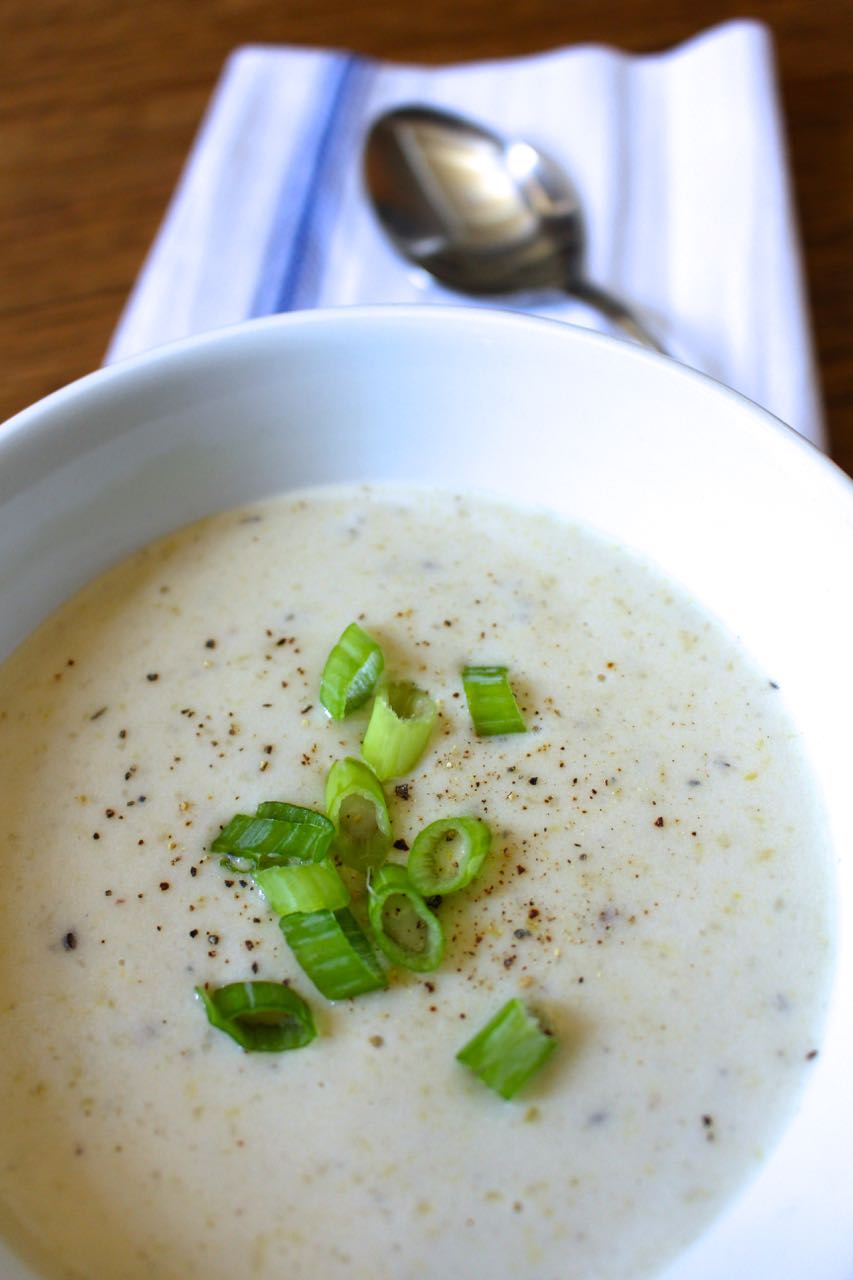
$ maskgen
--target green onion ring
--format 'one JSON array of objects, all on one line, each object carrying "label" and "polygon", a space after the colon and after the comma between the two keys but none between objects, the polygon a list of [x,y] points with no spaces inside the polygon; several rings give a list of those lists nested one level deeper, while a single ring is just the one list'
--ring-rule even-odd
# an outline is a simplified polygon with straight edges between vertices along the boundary
[{"label": "green onion ring", "polygon": [[491,844],[491,830],[485,822],[471,817],[453,817],[434,821],[421,831],[412,844],[407,863],[409,879],[416,890],[424,897],[450,894],[467,886],[479,872],[489,852]]},{"label": "green onion ring", "polygon": [[508,669],[504,666],[466,666],[462,672],[463,687],[476,734],[483,737],[525,732],[526,725],[516,702],[508,680]]},{"label": "green onion ring", "polygon": [[342,862],[355,869],[364,870],[378,866],[384,861],[391,844],[392,834],[387,805],[381,784],[366,763],[347,756],[333,764],[327,777],[325,792],[326,811],[336,833],[335,848]]},{"label": "green onion ring", "polygon": [[277,1052],[304,1047],[316,1037],[316,1029],[309,1006],[299,995],[284,985],[266,981],[253,981],[232,984],[208,990],[203,987],[195,987],[196,995],[203,1005],[210,1024],[230,1036],[247,1052]]},{"label": "green onion ring", "polygon": [[[397,864],[386,864],[370,876],[368,883],[368,915],[376,942],[389,959],[394,963],[417,972],[431,972],[439,966],[443,958],[445,942],[443,929],[440,921],[424,902],[423,898],[412,885],[405,868]],[[426,934],[424,946],[420,950],[404,946],[388,933],[385,922],[385,912],[395,897],[405,899],[419,922],[425,926]]]},{"label": "green onion ring", "polygon": [[378,643],[354,621],[344,631],[328,656],[321,678],[320,701],[331,717],[339,721],[365,703],[373,691],[384,666],[384,657]]},{"label": "green onion ring", "polygon": [[284,916],[296,913],[309,913],[321,910],[337,910],[349,905],[350,893],[331,859],[326,859],[321,862],[294,863],[284,866],[276,866],[255,872],[253,878],[270,908],[276,915]]},{"label": "green onion ring", "polygon": [[348,998],[387,987],[387,978],[368,940],[349,910],[345,908],[335,912],[325,910],[312,913],[288,915],[279,921],[279,925],[299,964],[320,992],[330,1001]]},{"label": "green onion ring", "polygon": [[247,871],[285,864],[294,859],[301,861],[321,861],[328,852],[334,836],[334,826],[324,814],[299,806],[277,802],[265,802],[259,806],[257,815],[236,814],[211,844],[211,852],[224,854],[223,864],[235,871]]},{"label": "green onion ring", "polygon": [[519,998],[512,998],[494,1016],[456,1055],[458,1061],[469,1067],[483,1082],[506,1099],[511,1099],[544,1063],[556,1049],[557,1041],[543,1029],[537,1018]]},{"label": "green onion ring", "polygon": [[438,715],[437,705],[431,697],[411,683],[403,681],[386,684],[380,688],[375,699],[362,746],[362,755],[381,782],[411,772],[424,752]]}]

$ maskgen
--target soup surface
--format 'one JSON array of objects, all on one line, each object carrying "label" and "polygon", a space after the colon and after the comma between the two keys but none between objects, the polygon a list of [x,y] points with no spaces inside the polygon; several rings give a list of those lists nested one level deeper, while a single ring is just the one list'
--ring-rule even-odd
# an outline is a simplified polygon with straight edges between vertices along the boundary
[{"label": "soup surface", "polygon": [[[156,543],[100,578],[49,619],[0,669],[0,737],[4,886],[0,901],[0,1199],[4,1231],[47,1275],[105,1280],[339,1277],[590,1280],[651,1275],[706,1224],[757,1166],[793,1107],[818,1044],[831,957],[829,861],[815,793],[779,689],[693,601],[627,552],[581,529],[478,499],[395,489],[350,488],[298,494],[215,517]],[[338,634],[355,618],[383,644],[387,674],[412,679],[441,702],[438,730],[413,774],[386,788],[396,838],[408,844],[427,821],[466,812],[487,819],[495,839],[482,877],[440,906],[448,953],[437,973],[392,972],[389,990],[331,1005],[302,973],[252,880],[226,872],[206,848],[229,817],[273,798],[322,809],[325,773],[337,757],[357,754],[367,712],[332,723],[318,704],[319,673]],[[299,1052],[248,1055],[207,1023],[192,988],[254,978],[289,981],[313,1008],[319,1036]],[[544,1069],[511,1103],[500,1099],[454,1057],[506,999],[519,995],[540,1011],[560,1042]],[[473,735],[459,672],[470,661],[507,663],[530,732],[489,740]]]}]

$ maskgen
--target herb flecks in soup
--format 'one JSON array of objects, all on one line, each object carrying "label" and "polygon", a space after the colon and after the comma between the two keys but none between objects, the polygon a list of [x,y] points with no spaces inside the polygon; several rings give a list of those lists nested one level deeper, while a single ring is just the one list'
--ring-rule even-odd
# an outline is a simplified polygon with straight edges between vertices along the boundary
[{"label": "herb flecks in soup", "polygon": [[[4,878],[0,906],[0,1202],[12,1237],[41,1258],[47,1274],[111,1277],[373,1277],[626,1277],[652,1273],[707,1223],[755,1168],[789,1114],[818,1041],[830,953],[826,841],[809,775],[777,689],[682,591],[617,547],[559,522],[460,497],[355,489],[294,496],[203,522],[134,556],[65,605],[0,669],[0,775],[3,794]],[[395,678],[430,692],[440,709],[427,749],[411,773],[384,785],[398,862],[425,826],[443,817],[482,819],[493,833],[488,860],[467,888],[430,905],[444,925],[445,958],[433,973],[391,969],[389,987],[331,1004],[312,988],[250,875],[205,853],[225,822],[271,798],[320,809],[330,765],[356,752],[370,708],[343,724],[326,716],[318,695],[330,644],[353,619],[376,639]],[[516,1100],[505,1102],[456,1056],[514,999],[536,1011],[561,1045]],[[246,1053],[206,1022],[192,989],[282,980],[312,1007],[310,1027],[295,1000],[269,1023],[311,1040],[294,1053]],[[507,666],[524,734],[478,737],[460,685],[463,668]],[[355,895],[349,909],[364,923],[368,901]]]}]

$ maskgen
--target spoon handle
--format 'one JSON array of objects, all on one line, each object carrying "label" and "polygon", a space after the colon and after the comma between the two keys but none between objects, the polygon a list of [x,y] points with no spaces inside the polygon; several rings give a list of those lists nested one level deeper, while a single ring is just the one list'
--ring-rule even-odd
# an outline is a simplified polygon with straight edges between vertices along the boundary
[{"label": "spoon handle", "polygon": [[567,290],[570,294],[594,308],[618,325],[628,336],[641,345],[662,354],[668,354],[665,348],[654,336],[629,306],[607,291],[587,282],[576,282]]}]

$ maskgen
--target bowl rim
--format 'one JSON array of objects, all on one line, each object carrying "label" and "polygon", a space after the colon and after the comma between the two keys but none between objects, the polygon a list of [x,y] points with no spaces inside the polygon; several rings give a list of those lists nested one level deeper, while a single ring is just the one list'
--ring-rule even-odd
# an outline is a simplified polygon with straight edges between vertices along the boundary
[{"label": "bowl rim", "polygon": [[229,346],[281,330],[306,328],[381,324],[392,318],[396,324],[431,327],[444,324],[487,333],[494,327],[566,332],[570,341],[608,352],[618,360],[650,362],[665,370],[672,381],[711,388],[727,402],[747,412],[756,428],[770,432],[799,454],[801,460],[822,470],[826,481],[847,490],[853,500],[853,481],[831,457],[791,426],[754,401],[709,374],[651,349],[555,318],[491,306],[406,304],[367,304],[278,313],[224,325],[153,347],[149,350],[100,367],[52,391],[0,423],[0,452],[29,430],[49,430],[51,418],[76,400],[122,388],[122,383],[159,369],[166,370],[195,356],[208,356],[221,346]]}]

